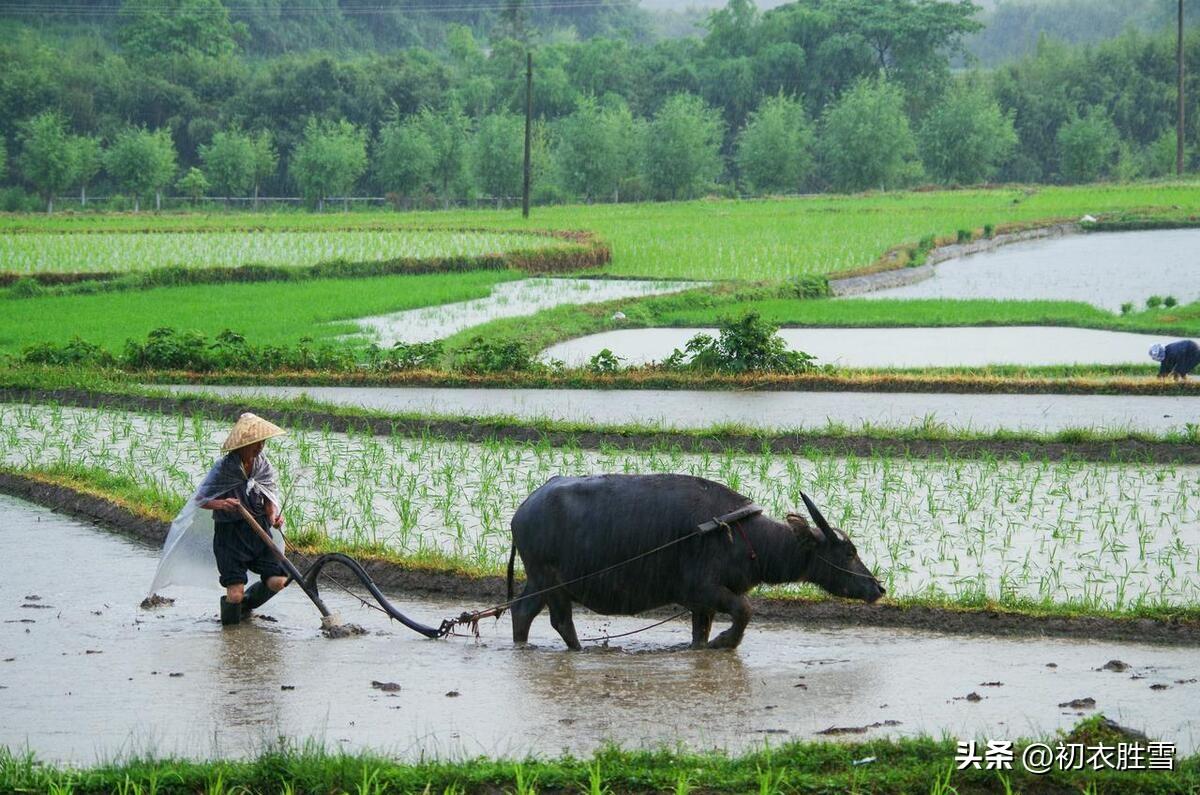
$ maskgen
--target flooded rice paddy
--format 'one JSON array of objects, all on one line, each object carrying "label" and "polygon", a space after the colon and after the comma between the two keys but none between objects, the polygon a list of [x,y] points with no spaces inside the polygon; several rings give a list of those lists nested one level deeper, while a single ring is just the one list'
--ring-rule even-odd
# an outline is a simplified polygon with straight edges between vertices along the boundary
[{"label": "flooded rice paddy", "polygon": [[398,342],[411,344],[437,340],[496,319],[528,315],[560,305],[597,303],[625,298],[634,298],[680,291],[702,286],[702,282],[556,278],[536,278],[501,283],[494,286],[492,294],[485,298],[357,319],[353,321],[380,346],[389,347]]},{"label": "flooded rice paddy", "polygon": [[[180,590],[173,606],[145,612],[137,607],[155,567],[158,551],[0,494],[0,521],[11,564],[0,587],[0,745],[33,750],[44,760],[87,764],[144,753],[197,758],[252,756],[282,735],[349,751],[370,749],[408,760],[499,755],[518,758],[588,753],[607,741],[634,747],[747,750],[783,740],[820,739],[832,727],[856,728],[850,739],[928,734],[1011,739],[1072,726],[1082,713],[1058,705],[1078,698],[1095,698],[1095,711],[1192,752],[1200,745],[1200,727],[1195,710],[1200,662],[1193,649],[1104,642],[961,637],[861,628],[809,630],[763,621],[753,623],[741,647],[734,652],[682,651],[691,626],[678,621],[581,653],[565,652],[544,615],[534,623],[531,647],[514,648],[507,621],[483,623],[481,639],[426,640],[351,604],[350,599],[327,587],[326,600],[372,634],[332,641],[319,634],[316,612],[296,588],[290,588],[259,611],[268,617],[223,630],[215,617],[219,587]],[[576,616],[582,635],[614,633],[644,626],[647,618],[610,619],[585,614]],[[469,605],[409,601],[397,594],[399,608],[429,622]],[[1100,669],[1113,658],[1131,666],[1121,673]]]},{"label": "flooded rice paddy", "polygon": [[1200,228],[1109,233],[1093,233],[1015,243],[988,252],[957,258],[936,265],[934,277],[919,283],[857,296],[869,298],[911,298],[1057,300],[1085,302],[1116,313],[1126,301],[1141,309],[1150,295],[1173,296],[1182,304],[1200,300]]},{"label": "flooded rice paddy", "polygon": [[[552,476],[607,472],[681,472],[718,480],[756,500],[777,517],[801,505],[800,490],[814,496],[829,519],[845,529],[893,596],[933,595],[964,599],[1018,597],[1095,607],[1165,603],[1190,606],[1200,601],[1200,467],[1159,464],[1109,466],[1067,461],[981,461],[748,454],[684,454],[678,451],[588,450],[504,441],[480,444],[440,439],[338,434],[292,428],[289,435],[272,442],[269,455],[280,471],[286,513],[292,533],[310,531],[376,544],[405,555],[447,554],[465,562],[499,570],[509,551],[509,518],[526,496]],[[0,463],[15,467],[90,466],[158,489],[183,501],[209,466],[229,428],[201,419],[97,410],[11,404],[0,406]]]},{"label": "flooded rice paddy", "polygon": [[903,429],[938,426],[967,431],[1026,431],[1051,433],[1071,429],[1124,430],[1161,434],[1186,431],[1187,425],[1200,423],[1200,401],[1187,396],[1037,395],[846,392],[736,392],[680,390],[493,389],[414,387],[395,388],[373,387],[175,385],[168,388],[175,393],[288,398],[306,397],[323,403],[399,413],[418,412],[440,416],[489,417],[515,417],[524,420],[550,420],[601,425],[635,424],[678,429],[694,429],[726,424],[779,431],[794,430],[820,431],[832,428],[844,430]]},{"label": "flooded rice paddy", "polygon": [[[791,349],[804,351],[816,357],[820,364],[857,368],[983,367],[990,365],[1046,366],[1084,364],[1104,365],[1149,364],[1148,349],[1151,344],[1170,340],[1160,335],[1059,327],[1008,327],[883,328],[783,328],[778,333]],[[718,330],[710,328],[646,328],[610,331],[581,337],[554,345],[542,353],[543,360],[562,360],[569,366],[583,366],[604,348],[611,350],[626,366],[665,360],[676,349],[683,349],[689,339],[699,333],[717,336]]]}]

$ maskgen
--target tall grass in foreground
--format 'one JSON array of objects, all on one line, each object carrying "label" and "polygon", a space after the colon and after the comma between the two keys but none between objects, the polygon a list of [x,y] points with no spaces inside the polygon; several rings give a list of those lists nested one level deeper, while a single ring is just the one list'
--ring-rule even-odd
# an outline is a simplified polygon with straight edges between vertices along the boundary
[{"label": "tall grass in foreground", "polygon": [[[637,451],[501,441],[477,443],[398,435],[340,434],[317,428],[292,428],[290,435],[272,443],[270,457],[279,469],[293,540],[332,539],[385,553],[427,560],[457,561],[476,570],[501,572],[509,547],[509,520],[521,500],[552,476],[613,472],[681,472],[715,479],[753,498],[778,517],[798,507],[801,489],[816,498],[831,521],[845,529],[894,596],[940,598],[974,605],[986,600],[1068,603],[1083,609],[1135,609],[1164,605],[1192,607],[1200,602],[1200,550],[1191,535],[1200,517],[1200,467],[1165,465],[1102,465],[1074,462],[839,457],[730,453],[686,454],[675,448]],[[48,467],[100,469],[183,500],[215,457],[228,427],[193,416],[145,416],[122,412],[42,406],[0,405],[0,466],[35,469]]]}]

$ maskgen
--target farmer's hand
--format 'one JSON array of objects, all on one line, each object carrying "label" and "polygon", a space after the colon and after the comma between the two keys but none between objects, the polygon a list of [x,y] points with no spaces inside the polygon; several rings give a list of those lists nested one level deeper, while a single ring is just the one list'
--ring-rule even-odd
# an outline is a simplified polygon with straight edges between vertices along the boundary
[{"label": "farmer's hand", "polygon": [[215,499],[208,502],[202,507],[212,510],[219,510],[236,511],[240,503],[237,498],[223,498],[221,499]]},{"label": "farmer's hand", "polygon": [[272,526],[279,529],[283,528],[285,523],[284,518],[282,514],[277,514],[274,518],[272,522]]}]

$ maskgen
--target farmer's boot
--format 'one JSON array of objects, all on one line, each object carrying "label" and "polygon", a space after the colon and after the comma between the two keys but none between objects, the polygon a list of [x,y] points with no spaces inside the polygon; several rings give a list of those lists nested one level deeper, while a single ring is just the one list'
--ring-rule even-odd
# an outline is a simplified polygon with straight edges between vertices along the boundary
[{"label": "farmer's boot", "polygon": [[273,591],[261,580],[245,590],[242,602],[240,603],[241,609],[241,617],[245,618],[255,609],[263,605],[277,593]]},{"label": "farmer's boot", "polygon": [[243,614],[241,604],[228,602],[226,596],[220,597],[220,617],[222,625],[234,625],[239,624]]}]

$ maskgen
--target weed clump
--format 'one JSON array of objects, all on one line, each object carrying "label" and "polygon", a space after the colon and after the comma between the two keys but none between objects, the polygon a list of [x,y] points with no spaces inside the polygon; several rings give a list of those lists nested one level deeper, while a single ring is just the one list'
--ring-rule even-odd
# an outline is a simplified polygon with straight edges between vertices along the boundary
[{"label": "weed clump", "polygon": [[786,343],[778,334],[778,326],[763,320],[756,312],[750,312],[735,320],[729,319],[722,321],[718,337],[699,333],[688,341],[683,350],[675,349],[662,365],[666,369],[737,374],[754,372],[791,374],[809,372],[818,369],[815,357],[807,353],[788,349]]}]

